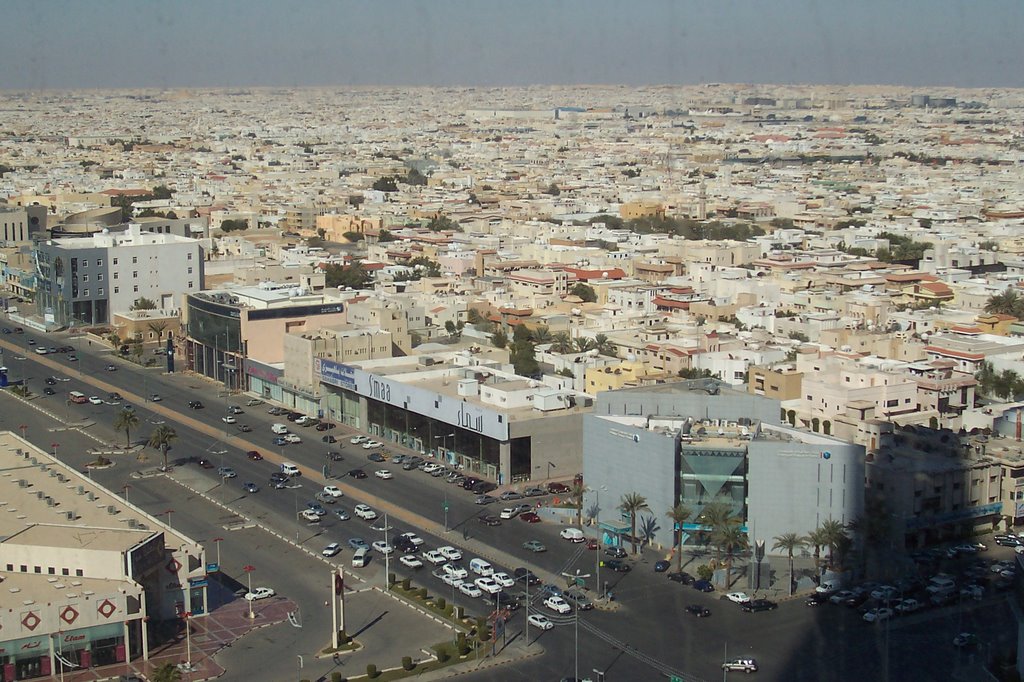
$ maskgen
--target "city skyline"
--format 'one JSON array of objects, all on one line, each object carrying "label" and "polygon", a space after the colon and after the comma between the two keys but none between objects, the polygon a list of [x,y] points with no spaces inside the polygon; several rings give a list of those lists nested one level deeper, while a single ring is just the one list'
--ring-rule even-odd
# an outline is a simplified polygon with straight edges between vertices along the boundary
[{"label": "city skyline", "polygon": [[111,88],[373,86],[512,86],[525,85],[763,83],[902,85],[912,87],[1024,87],[1024,54],[1015,38],[1015,28],[1024,25],[1024,5],[990,0],[978,2],[908,0],[898,6],[873,1],[849,6],[803,0],[782,0],[769,5],[735,2],[710,5],[653,0],[629,5],[610,1],[548,3],[530,0],[509,5],[486,1],[304,3],[299,10],[266,1],[186,3],[144,7],[122,0],[95,3],[13,2],[6,7],[9,26],[16,26],[0,49],[5,66],[0,88],[20,90]]}]

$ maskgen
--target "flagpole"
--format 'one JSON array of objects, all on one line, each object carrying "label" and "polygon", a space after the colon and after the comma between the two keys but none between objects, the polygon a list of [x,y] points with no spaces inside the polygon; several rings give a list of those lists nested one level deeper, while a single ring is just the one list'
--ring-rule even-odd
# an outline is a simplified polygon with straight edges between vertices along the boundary
[{"label": "flagpole", "polygon": [[332,643],[335,650],[339,647],[338,628],[338,607],[337,584],[340,568],[336,571],[332,570],[331,575],[331,582],[330,586],[331,592],[332,628]]}]

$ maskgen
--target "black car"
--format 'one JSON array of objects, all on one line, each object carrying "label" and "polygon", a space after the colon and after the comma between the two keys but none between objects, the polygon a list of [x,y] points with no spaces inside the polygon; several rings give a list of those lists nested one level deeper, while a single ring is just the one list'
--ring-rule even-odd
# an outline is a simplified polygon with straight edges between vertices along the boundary
[{"label": "black car", "polygon": [[299,412],[291,411],[286,414],[287,421],[295,422],[300,418],[304,416],[303,413]]},{"label": "black car", "polygon": [[399,536],[392,543],[396,550],[408,554],[414,554],[417,550],[415,543],[405,537]]},{"label": "black car", "polygon": [[116,392],[112,392],[108,394],[111,401],[119,401],[123,400],[123,398],[120,393]]},{"label": "black car", "polygon": [[462,481],[461,485],[464,489],[468,490],[472,490],[475,485],[482,482],[480,479],[473,477],[467,477]]},{"label": "black car", "polygon": [[497,526],[501,525],[501,520],[498,516],[492,515],[484,515],[478,517],[478,521],[482,524],[488,526]]},{"label": "black car", "polygon": [[188,406],[191,409],[195,410],[204,408],[203,403],[197,400],[192,400],[194,401],[189,401]]},{"label": "black car", "polygon": [[386,461],[386,457],[382,454],[378,452],[371,452],[368,456],[368,460],[379,463]]},{"label": "black car", "polygon": [[631,567],[626,563],[622,561],[613,559],[614,560],[606,560],[604,563],[605,567],[614,572],[619,573],[626,573],[631,571]]},{"label": "black car", "polygon": [[321,422],[315,426],[317,431],[325,431],[333,429],[337,426],[331,423],[325,422]]},{"label": "black car", "polygon": [[322,442],[329,444],[333,444],[337,442],[337,440],[335,436],[331,435],[327,435],[322,437]]},{"label": "black car", "polygon": [[45,380],[46,385],[53,386],[51,385],[56,385],[57,381],[56,378],[52,377],[47,377]]},{"label": "black car", "polygon": [[993,539],[997,545],[1009,547],[1016,547],[1022,544],[1019,538],[1009,535],[996,535]]},{"label": "black car", "polygon": [[358,479],[367,479],[367,473],[361,469],[354,469],[349,471],[348,475],[353,478]]},{"label": "black car", "polygon": [[610,546],[605,548],[604,552],[606,555],[616,559],[623,559],[627,557],[627,552],[620,547]]},{"label": "black car", "polygon": [[869,594],[865,593],[856,593],[847,598],[842,602],[844,606],[851,608],[857,608],[864,604],[869,598]]},{"label": "black car", "polygon": [[693,576],[685,572],[674,572],[667,574],[668,579],[674,582],[677,582],[683,585],[691,585],[696,580]]},{"label": "black car", "polygon": [[774,602],[767,599],[755,599],[741,605],[744,612],[751,612],[770,611],[776,609],[778,605]]},{"label": "black car", "polygon": [[816,606],[828,603],[830,596],[826,593],[819,593],[815,592],[808,597],[805,601],[806,606]]},{"label": "black car", "polygon": [[671,565],[669,561],[665,560],[658,560],[654,565],[654,571],[659,573],[668,571]]},{"label": "black car", "polygon": [[709,608],[696,604],[690,604],[685,609],[686,612],[696,617],[701,618],[710,616],[711,612]]},{"label": "black car", "polygon": [[44,394],[48,396],[52,396],[56,393],[54,389],[48,386],[44,390]]},{"label": "black car", "polygon": [[325,455],[329,460],[334,462],[341,461],[343,458],[341,453],[337,451],[330,451]]},{"label": "black car", "polygon": [[529,586],[539,585],[542,581],[534,574],[529,570],[523,567],[514,569],[513,574],[513,578],[518,582],[526,582]]},{"label": "black car", "polygon": [[487,481],[480,481],[471,488],[472,492],[479,495],[488,493],[494,491],[497,487],[497,485],[491,482]]},{"label": "black car", "polygon": [[512,611],[518,610],[521,606],[519,599],[504,591],[497,593],[496,600],[499,606]]}]

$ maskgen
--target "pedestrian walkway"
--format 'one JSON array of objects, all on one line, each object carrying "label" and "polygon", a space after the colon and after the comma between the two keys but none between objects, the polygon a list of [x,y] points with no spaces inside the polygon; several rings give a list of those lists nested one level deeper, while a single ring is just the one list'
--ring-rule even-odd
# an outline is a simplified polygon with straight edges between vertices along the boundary
[{"label": "pedestrian walkway", "polygon": [[[123,675],[141,675],[150,680],[155,670],[167,664],[182,665],[182,680],[188,682],[214,679],[224,674],[225,670],[213,659],[216,654],[253,630],[281,623],[287,619],[288,613],[296,610],[296,604],[284,597],[252,602],[254,618],[249,619],[249,602],[236,598],[205,616],[190,619],[191,633],[187,638],[183,630],[175,638],[152,650],[148,661],[140,658],[128,663],[65,672],[59,677],[67,682],[98,682],[102,680],[116,680]],[[191,661],[191,669],[186,665]]]}]

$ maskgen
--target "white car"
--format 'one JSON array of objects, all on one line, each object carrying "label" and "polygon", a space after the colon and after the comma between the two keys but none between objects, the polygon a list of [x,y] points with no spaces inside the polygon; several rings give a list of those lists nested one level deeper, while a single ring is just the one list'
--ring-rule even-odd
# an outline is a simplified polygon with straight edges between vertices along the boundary
[{"label": "white car", "polygon": [[882,585],[872,591],[870,595],[872,599],[881,600],[890,600],[898,594],[898,590],[894,587],[889,585]]},{"label": "white car", "polygon": [[734,603],[743,604],[750,602],[750,597],[743,592],[732,592],[726,594],[726,598]]},{"label": "white car", "polygon": [[229,414],[223,417],[222,418],[222,422],[226,423],[227,424],[236,424],[237,420],[234,416]]},{"label": "white car", "polygon": [[475,585],[488,594],[496,594],[502,590],[502,587],[495,582],[492,578],[486,577],[482,577],[475,580]]},{"label": "white car", "polygon": [[300,517],[310,523],[320,523],[321,516],[314,511],[310,509],[306,509],[300,512]]},{"label": "white car", "polygon": [[403,555],[399,560],[402,564],[408,568],[415,569],[421,568],[424,565],[422,561],[414,555]]},{"label": "white car", "polygon": [[394,548],[389,544],[383,540],[373,541],[372,545],[373,549],[385,556],[389,556],[394,552]]},{"label": "white car", "polygon": [[541,614],[530,614],[527,619],[529,624],[542,630],[548,630],[554,627],[553,623],[548,618]]},{"label": "white car", "polygon": [[439,552],[435,550],[430,550],[422,553],[422,555],[425,560],[433,565],[439,565],[447,562],[447,559]]},{"label": "white car", "polygon": [[511,519],[519,515],[520,511],[518,507],[510,507],[502,510],[498,516],[502,519]]},{"label": "white car", "polygon": [[479,587],[472,583],[464,582],[457,587],[461,593],[472,598],[478,598],[482,597],[483,593]]},{"label": "white car", "polygon": [[362,435],[358,435],[351,438],[350,441],[351,444],[360,444],[365,442],[370,439],[366,436]]},{"label": "white car", "polygon": [[335,485],[328,485],[323,487],[323,493],[330,496],[335,498],[339,498],[343,496],[343,492]]},{"label": "white car", "polygon": [[551,596],[544,600],[543,604],[548,608],[560,614],[570,613],[571,607],[563,598],[556,596]]},{"label": "white car", "polygon": [[506,573],[502,572],[494,573],[491,577],[497,584],[504,588],[513,587],[515,583],[514,579]]},{"label": "white car", "polygon": [[355,516],[365,520],[373,520],[377,518],[377,513],[370,507],[364,504],[359,504],[354,507]]},{"label": "white car", "polygon": [[292,433],[288,433],[283,436],[284,440],[288,443],[293,444],[297,444],[302,442],[300,437],[297,435]]},{"label": "white car", "polygon": [[895,606],[895,611],[901,614],[910,613],[918,610],[921,608],[921,604],[916,599],[908,598],[903,600]]},{"label": "white car", "polygon": [[362,448],[367,450],[372,449],[383,447],[384,444],[382,442],[375,440],[368,440],[362,444]]},{"label": "white car", "polygon": [[245,599],[249,601],[254,601],[269,598],[275,596],[276,592],[272,589],[267,587],[258,587],[253,590],[245,594]]},{"label": "white car", "polygon": [[389,480],[393,479],[393,474],[387,469],[379,469],[374,472],[375,477],[379,478],[383,480]]},{"label": "white car", "polygon": [[424,542],[423,539],[418,536],[412,532],[408,532],[400,535],[399,537],[407,539],[410,542],[417,547],[421,546]]},{"label": "white car", "polygon": [[431,474],[443,468],[442,466],[434,462],[428,462],[422,469],[423,473]]},{"label": "white car", "polygon": [[878,622],[889,619],[893,615],[893,611],[888,608],[883,607],[872,609],[864,613],[863,618],[866,622]]},{"label": "white car", "polygon": [[464,583],[463,579],[457,577],[453,575],[448,574],[444,574],[441,578],[443,582],[447,585],[452,586],[458,588]]},{"label": "white car", "polygon": [[331,557],[335,556],[340,553],[341,547],[339,543],[329,543],[322,551],[322,555],[326,557]]},{"label": "white car", "polygon": [[462,559],[462,552],[451,546],[441,546],[437,551],[449,561],[458,561]]},{"label": "white car", "polygon": [[463,567],[456,564],[446,563],[440,568],[446,575],[452,575],[458,578],[464,579],[468,577],[468,571]]},{"label": "white car", "polygon": [[97,396],[90,396],[88,400],[90,404],[95,405],[100,405],[105,404],[103,400]]}]

